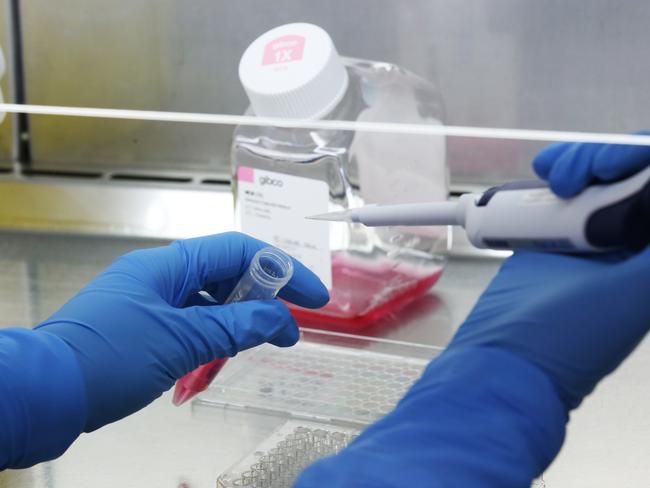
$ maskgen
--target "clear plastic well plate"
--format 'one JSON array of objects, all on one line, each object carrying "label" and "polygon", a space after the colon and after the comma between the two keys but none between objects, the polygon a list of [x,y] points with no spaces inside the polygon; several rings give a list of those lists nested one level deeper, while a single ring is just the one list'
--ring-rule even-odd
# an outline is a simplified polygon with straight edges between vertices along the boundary
[{"label": "clear plastic well plate", "polygon": [[230,408],[236,408],[340,425],[364,426],[389,412],[418,377],[433,356],[440,352],[440,348],[408,343],[307,329],[303,329],[300,342],[292,348],[280,348],[270,345],[264,345],[241,353],[227,364],[208,389],[197,397],[198,402]]},{"label": "clear plastic well plate", "polygon": [[312,423],[304,421],[288,421],[281,426],[266,439],[256,447],[255,451],[242,459],[217,479],[217,488],[231,488],[243,486],[254,488],[289,488],[302,470],[314,461],[328,455],[337,453],[353,440],[359,432],[354,429],[330,426],[325,426],[321,423]]},{"label": "clear plastic well plate", "polygon": [[[196,406],[217,406],[251,413],[251,418],[265,419],[264,424],[276,424],[275,428],[252,444],[247,454],[217,478],[217,488],[247,487],[252,488],[289,488],[303,469],[317,459],[337,452],[350,443],[365,426],[389,412],[418,377],[431,359],[440,352],[441,348],[381,339],[302,328],[300,342],[292,348],[282,348],[266,345],[241,353],[227,364],[208,389],[196,398]],[[546,486],[541,478],[532,487]]]}]

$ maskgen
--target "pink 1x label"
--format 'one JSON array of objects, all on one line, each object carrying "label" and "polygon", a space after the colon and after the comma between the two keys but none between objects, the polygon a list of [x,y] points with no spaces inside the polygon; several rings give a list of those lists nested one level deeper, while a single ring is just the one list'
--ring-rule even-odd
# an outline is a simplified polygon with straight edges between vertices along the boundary
[{"label": "pink 1x label", "polygon": [[285,35],[269,42],[265,47],[262,65],[268,65],[298,61],[302,60],[304,52],[305,40],[304,36],[294,35]]}]

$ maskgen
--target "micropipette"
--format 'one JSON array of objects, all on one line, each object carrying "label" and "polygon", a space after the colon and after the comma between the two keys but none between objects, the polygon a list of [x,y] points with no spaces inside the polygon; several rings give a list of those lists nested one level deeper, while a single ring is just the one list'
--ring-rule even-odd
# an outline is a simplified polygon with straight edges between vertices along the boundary
[{"label": "micropipette", "polygon": [[[252,259],[250,265],[224,303],[228,304],[248,300],[264,300],[274,298],[282,287],[286,285],[293,275],[293,262],[288,255],[276,248],[267,247],[258,251]],[[173,404],[181,405],[194,396],[208,388],[211,382],[230,358],[226,357],[216,359],[199,367],[186,375],[177,382],[173,397]]]},{"label": "micropipette", "polygon": [[463,194],[455,201],[389,205],[375,205],[307,217],[311,219],[360,223],[367,226],[381,226],[458,225],[464,228],[471,243],[478,248],[505,249],[525,248],[539,251],[562,252],[598,252],[616,249],[639,249],[650,243],[650,167],[624,180],[607,184],[597,184],[589,187],[573,198],[564,199],[557,197],[542,180],[511,182],[477,194]]}]

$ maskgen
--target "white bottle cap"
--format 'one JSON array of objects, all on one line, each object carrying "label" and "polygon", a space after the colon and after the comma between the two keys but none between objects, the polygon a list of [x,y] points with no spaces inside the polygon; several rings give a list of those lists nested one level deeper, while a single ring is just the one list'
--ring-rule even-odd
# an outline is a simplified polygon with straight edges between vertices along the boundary
[{"label": "white bottle cap", "polygon": [[329,35],[321,28],[315,25],[304,23],[292,23],[275,28],[263,34],[252,43],[243,54],[239,67],[240,80],[246,91],[254,113],[259,116],[307,119],[316,119],[321,118],[331,111],[344,95],[348,84],[347,72]]}]

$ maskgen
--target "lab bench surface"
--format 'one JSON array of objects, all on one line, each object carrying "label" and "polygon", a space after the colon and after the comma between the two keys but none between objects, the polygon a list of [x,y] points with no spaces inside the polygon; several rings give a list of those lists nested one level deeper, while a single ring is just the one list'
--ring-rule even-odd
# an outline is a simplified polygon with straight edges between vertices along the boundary
[{"label": "lab bench surface", "polygon": [[[0,488],[120,487],[215,487],[217,476],[249,452],[251,446],[262,440],[278,425],[260,416],[194,404],[175,407],[171,405],[171,394],[167,393],[142,411],[90,434],[83,434],[61,458],[24,470],[10,470],[0,474]],[[646,461],[650,448],[650,343],[647,339],[618,371],[600,385],[596,392],[572,417],[564,450],[544,476],[546,488],[573,487],[649,486],[650,482],[650,464]],[[44,320],[116,257],[133,249],[164,245],[165,241],[12,233],[0,233],[0,327],[29,326]],[[429,293],[400,311],[370,326],[365,334],[391,339],[440,346],[447,343],[501,263],[493,258],[450,258],[442,278]]]}]

